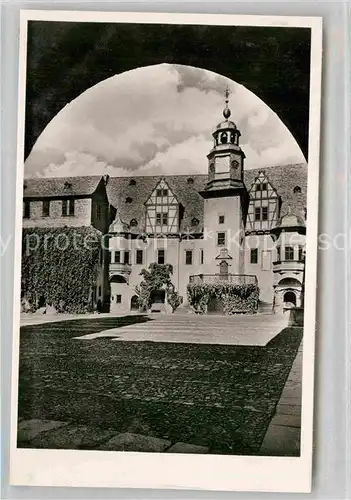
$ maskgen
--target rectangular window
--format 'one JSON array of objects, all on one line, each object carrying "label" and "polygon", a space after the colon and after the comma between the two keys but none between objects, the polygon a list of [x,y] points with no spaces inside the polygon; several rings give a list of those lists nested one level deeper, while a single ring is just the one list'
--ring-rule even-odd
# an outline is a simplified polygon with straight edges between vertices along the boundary
[{"label": "rectangular window", "polygon": [[162,214],[160,213],[156,213],[156,225],[161,225],[161,220]]},{"label": "rectangular window", "polygon": [[224,224],[225,220],[225,216],[223,215],[219,215],[218,219],[218,223],[220,224]]},{"label": "rectangular window", "polygon": [[156,196],[158,197],[162,197],[162,194],[163,190],[161,189],[157,189],[156,192]]},{"label": "rectangular window", "polygon": [[267,206],[263,206],[262,209],[262,221],[267,221],[268,219],[268,208]]},{"label": "rectangular window", "polygon": [[68,204],[66,199],[65,199],[63,200],[62,201],[62,216],[67,216],[68,214]]},{"label": "rectangular window", "polygon": [[116,296],[116,302],[117,304],[121,304],[122,300],[122,295],[118,294]]},{"label": "rectangular window", "polygon": [[101,286],[99,286],[98,291],[98,296],[101,297]]},{"label": "rectangular window", "polygon": [[114,254],[114,262],[116,263],[120,263],[121,261],[121,252],[119,251],[115,251]]},{"label": "rectangular window", "polygon": [[137,249],[136,252],[136,264],[140,265],[143,264],[143,250],[141,250]]},{"label": "rectangular window", "polygon": [[27,219],[30,218],[30,203],[29,201],[25,201],[23,204],[23,217]]},{"label": "rectangular window", "polygon": [[226,243],[226,233],[224,232],[220,232],[218,233],[217,234],[217,246],[224,246]]},{"label": "rectangular window", "polygon": [[124,251],[124,264],[129,264],[129,251]]},{"label": "rectangular window", "polygon": [[256,184],[256,188],[255,186],[256,191],[261,191],[261,184]]},{"label": "rectangular window", "polygon": [[255,210],[255,221],[260,221],[261,219],[261,207],[257,207],[256,205]]},{"label": "rectangular window", "polygon": [[261,186],[261,191],[267,191],[267,183],[262,183]]},{"label": "rectangular window", "polygon": [[204,262],[204,250],[202,249],[200,249],[200,264],[201,266]]},{"label": "rectangular window", "polygon": [[157,256],[157,260],[158,264],[164,264],[165,262],[165,250],[163,249],[159,249],[158,252]]},{"label": "rectangular window", "polygon": [[277,261],[281,261],[281,248],[279,245],[276,249],[277,253]]},{"label": "rectangular window", "polygon": [[250,251],[250,263],[253,264],[257,264],[258,262],[258,249],[256,248],[251,248]]},{"label": "rectangular window", "polygon": [[168,196],[168,189],[163,189],[162,194],[165,198],[166,197]]},{"label": "rectangular window", "polygon": [[168,215],[167,213],[163,213],[162,216],[162,225],[168,225]]},{"label": "rectangular window", "polygon": [[192,265],[193,255],[193,251],[191,250],[186,250],[185,253],[185,264],[188,265]]},{"label": "rectangular window", "polygon": [[101,218],[101,207],[98,203],[96,206],[96,216],[97,220],[100,220]]},{"label": "rectangular window", "polygon": [[63,200],[62,201],[62,216],[74,216],[74,199],[68,199],[70,200],[65,199]]},{"label": "rectangular window", "polygon": [[285,260],[288,261],[294,260],[294,248],[290,246],[286,246],[285,249]]},{"label": "rectangular window", "polygon": [[305,257],[305,250],[303,246],[299,246],[299,261],[303,261]]},{"label": "rectangular window", "polygon": [[267,271],[271,270],[271,252],[269,251],[264,251],[263,249],[262,254],[262,261],[261,266],[262,270]]},{"label": "rectangular window", "polygon": [[50,215],[50,201],[48,200],[44,200],[42,206],[42,216],[45,217],[49,217]]}]

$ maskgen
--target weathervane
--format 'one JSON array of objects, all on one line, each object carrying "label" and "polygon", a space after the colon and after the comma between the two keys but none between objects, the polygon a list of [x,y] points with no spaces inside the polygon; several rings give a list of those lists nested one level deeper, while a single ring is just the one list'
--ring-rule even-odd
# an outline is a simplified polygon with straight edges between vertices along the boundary
[{"label": "weathervane", "polygon": [[223,111],[223,116],[227,119],[230,117],[231,113],[231,112],[228,106],[229,100],[230,91],[228,86],[227,84],[225,91],[225,108]]}]

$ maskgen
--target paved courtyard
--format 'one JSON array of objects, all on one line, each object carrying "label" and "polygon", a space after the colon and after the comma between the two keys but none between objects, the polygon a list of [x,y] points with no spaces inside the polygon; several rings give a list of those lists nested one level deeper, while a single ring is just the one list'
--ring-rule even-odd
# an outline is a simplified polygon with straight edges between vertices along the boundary
[{"label": "paved courtyard", "polygon": [[278,404],[301,342],[302,330],[298,328],[284,328],[284,319],[268,315],[224,317],[147,316],[136,315],[121,317],[100,317],[28,325],[21,328],[20,358],[19,417],[18,446],[23,447],[65,448],[234,454],[258,454]]},{"label": "paved courtyard", "polygon": [[288,325],[288,315],[279,315],[265,314],[225,316],[169,315],[149,315],[151,321],[133,324],[78,336],[75,338],[81,340],[91,340],[101,338],[110,338],[115,341],[145,341],[179,343],[212,344],[233,345],[264,346]]}]

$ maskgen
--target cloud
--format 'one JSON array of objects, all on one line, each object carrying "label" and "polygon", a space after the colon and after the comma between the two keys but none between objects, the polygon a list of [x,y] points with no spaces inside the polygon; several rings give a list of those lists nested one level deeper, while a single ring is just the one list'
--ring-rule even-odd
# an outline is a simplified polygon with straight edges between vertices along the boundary
[{"label": "cloud", "polygon": [[176,65],[163,64],[136,69],[108,79],[92,87],[62,109],[41,134],[25,164],[26,175],[64,175],[86,175],[108,170],[128,175],[168,173],[207,172],[207,162],[206,155],[212,146],[212,133],[217,123],[223,119],[222,111],[224,105],[223,92],[228,84],[231,92],[230,103],[233,119],[242,133],[241,143],[247,157],[246,168],[250,168],[287,163],[293,159],[297,162],[304,161],[302,154],[295,140],[274,112],[246,88],[221,76],[203,69]]}]

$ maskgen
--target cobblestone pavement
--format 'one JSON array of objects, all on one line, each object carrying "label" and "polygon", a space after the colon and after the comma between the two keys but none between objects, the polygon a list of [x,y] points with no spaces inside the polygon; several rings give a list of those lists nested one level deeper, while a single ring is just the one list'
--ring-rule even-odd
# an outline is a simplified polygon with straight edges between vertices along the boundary
[{"label": "cobblestone pavement", "polygon": [[300,456],[301,420],[302,384],[301,373],[302,375],[302,345],[300,345],[298,352],[286,382],[280,399],[276,408],[276,412],[271,421],[262,444],[260,451],[260,455],[279,456]]},{"label": "cobblestone pavement", "polygon": [[[76,337],[134,324],[153,322],[148,316],[129,316],[121,318],[96,318],[21,327],[19,389],[19,426],[18,445],[28,447],[62,447],[88,449],[99,449],[103,446],[141,451],[144,446],[154,447],[163,440],[164,451],[178,452],[196,446],[218,454],[257,454],[285,384],[302,337],[302,329],[287,328],[264,346],[254,346],[159,342],[112,341],[108,338],[96,338],[90,341],[77,341]],[[219,326],[222,318],[215,318]]]}]

